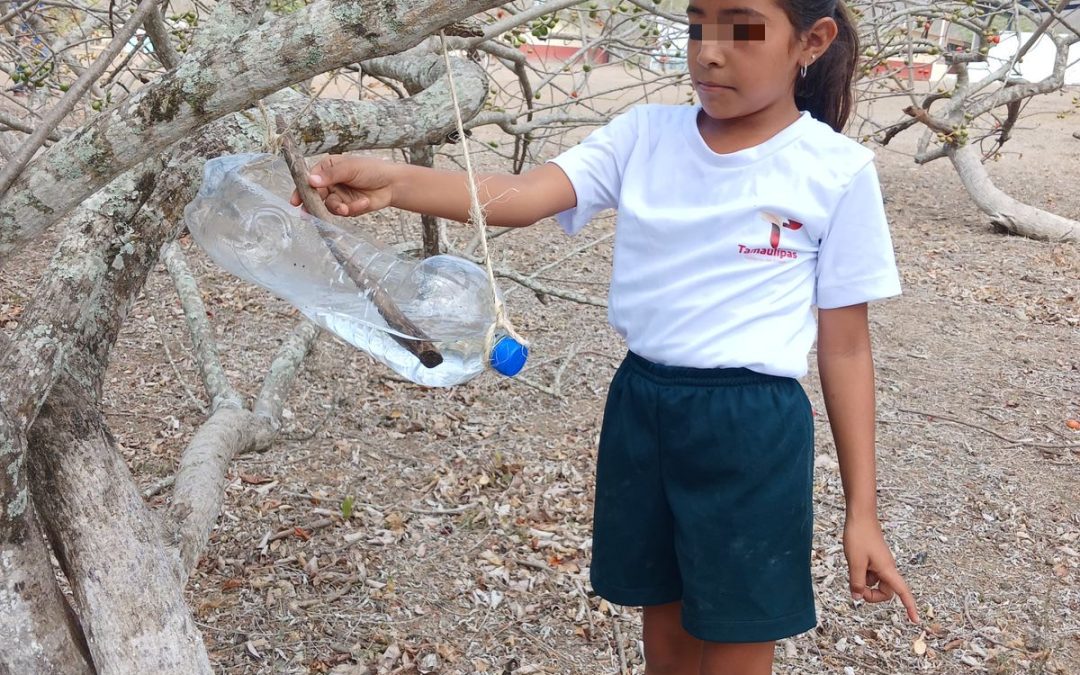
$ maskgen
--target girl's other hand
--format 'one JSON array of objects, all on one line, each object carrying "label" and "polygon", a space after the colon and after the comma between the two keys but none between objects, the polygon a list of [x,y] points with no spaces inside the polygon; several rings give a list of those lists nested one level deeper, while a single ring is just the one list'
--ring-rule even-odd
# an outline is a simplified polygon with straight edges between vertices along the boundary
[{"label": "girl's other hand", "polygon": [[845,553],[849,567],[850,587],[853,599],[860,599],[873,603],[889,601],[895,596],[899,596],[912,623],[920,622],[913,594],[897,569],[895,560],[885,540],[877,518],[846,520],[843,538]]},{"label": "girl's other hand", "polygon": [[[393,163],[378,159],[339,155],[329,155],[311,170],[308,182],[317,192],[327,208],[332,214],[351,217],[373,212],[391,205],[392,199],[392,185]],[[301,206],[301,198],[295,190],[289,202],[295,206]]]}]

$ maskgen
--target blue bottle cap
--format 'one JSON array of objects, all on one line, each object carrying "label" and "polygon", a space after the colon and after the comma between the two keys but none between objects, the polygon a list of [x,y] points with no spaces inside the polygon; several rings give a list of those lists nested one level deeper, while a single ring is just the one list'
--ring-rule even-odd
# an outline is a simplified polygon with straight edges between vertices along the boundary
[{"label": "blue bottle cap", "polygon": [[490,363],[493,369],[505,376],[512,377],[519,373],[526,363],[529,349],[508,335],[503,335],[493,346],[490,356]]}]

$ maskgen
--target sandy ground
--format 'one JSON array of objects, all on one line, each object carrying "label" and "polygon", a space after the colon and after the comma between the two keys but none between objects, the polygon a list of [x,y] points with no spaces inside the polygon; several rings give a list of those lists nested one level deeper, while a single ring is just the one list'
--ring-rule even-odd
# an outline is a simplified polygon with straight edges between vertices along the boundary
[{"label": "sandy ground", "polygon": [[[596,443],[606,386],[625,349],[606,323],[604,310],[538,296],[519,287],[507,297],[512,319],[533,344],[532,362],[521,381],[488,375],[451,390],[429,390],[403,382],[365,355],[328,336],[321,337],[289,401],[284,437],[269,453],[239,458],[230,474],[225,511],[188,591],[217,668],[227,673],[597,673],[642,672],[639,613],[595,598],[588,584],[591,506]],[[776,673],[1080,673],[1080,437],[1065,422],[1080,417],[1080,250],[1075,246],[1033,242],[993,233],[945,162],[918,167],[909,158],[915,136],[903,136],[878,157],[905,293],[871,310],[878,373],[880,508],[887,537],[927,619],[921,628],[903,622],[899,606],[854,605],[849,599],[842,547],[843,497],[824,412],[817,417],[816,522],[813,568],[821,624],[816,630],[777,645]],[[184,444],[204,418],[197,405],[205,404],[181,314],[166,273],[155,271],[118,344],[107,383],[106,412],[139,483],[147,486],[172,473]],[[1070,136],[1079,127],[1069,92],[1038,100],[991,172],[1001,187],[1022,200],[1080,218],[1080,142]],[[253,395],[281,337],[298,319],[295,311],[265,293],[220,272],[192,246],[190,252],[218,333],[227,370],[244,393]],[[496,262],[529,272],[613,231],[613,218],[601,218],[571,241],[550,220],[492,242]],[[542,275],[543,283],[604,296],[612,257],[608,238]],[[0,322],[9,328],[32,290],[33,270],[0,274]],[[368,223],[386,241],[416,239],[419,227],[414,217],[390,212]],[[814,376],[804,382],[819,411],[824,409]],[[349,519],[341,517],[346,498],[353,503]],[[36,258],[48,259],[47,239]]]}]

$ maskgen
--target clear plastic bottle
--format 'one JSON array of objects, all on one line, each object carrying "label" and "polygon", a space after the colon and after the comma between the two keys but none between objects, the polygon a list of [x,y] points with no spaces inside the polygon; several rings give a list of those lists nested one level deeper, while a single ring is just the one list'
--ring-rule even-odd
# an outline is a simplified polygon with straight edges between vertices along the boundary
[{"label": "clear plastic bottle", "polygon": [[185,209],[186,225],[196,241],[217,264],[236,276],[261,286],[301,310],[310,320],[366,352],[407,379],[426,386],[453,386],[477,376],[489,365],[509,377],[519,372],[527,357],[527,348],[506,334],[497,334],[490,352],[486,351],[488,333],[495,319],[489,281],[482,267],[456,256],[442,255],[418,261],[402,258],[355,232],[324,222],[288,203],[295,186],[283,158],[267,154],[226,155],[207,162],[199,194]]}]

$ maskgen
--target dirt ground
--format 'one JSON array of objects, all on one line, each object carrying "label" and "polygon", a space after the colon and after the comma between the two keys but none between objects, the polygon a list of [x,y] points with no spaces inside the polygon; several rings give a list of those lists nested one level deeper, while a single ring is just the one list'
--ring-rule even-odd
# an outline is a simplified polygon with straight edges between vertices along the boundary
[{"label": "dirt ground", "polygon": [[[188,592],[217,669],[229,673],[643,673],[638,610],[610,605],[592,594],[588,577],[595,450],[606,386],[625,349],[606,322],[605,310],[536,295],[505,281],[511,318],[532,343],[532,363],[518,381],[487,374],[456,389],[432,391],[402,381],[361,353],[324,334],[303,369],[287,408],[284,438],[268,453],[239,458],[230,474],[225,510]],[[899,606],[854,605],[849,598],[842,546],[843,495],[818,383],[812,374],[804,383],[817,409],[816,516],[813,568],[820,622],[816,630],[777,645],[775,673],[1080,673],[1080,437],[1065,421],[1080,418],[1080,248],[1034,242],[993,233],[944,161],[919,168],[910,160],[913,134],[878,153],[905,295],[872,307],[878,386],[880,512],[886,533],[926,621],[918,627],[905,623]],[[146,487],[172,474],[185,443],[203,419],[204,399],[176,296],[163,269],[156,270],[113,354],[105,410],[139,483]],[[1055,115],[1071,108],[1074,91],[1037,100],[991,174],[1014,197],[1080,218],[1080,141],[1071,137],[1080,117]],[[280,338],[299,318],[286,304],[217,270],[189,243],[230,375],[245,394],[254,395]],[[570,240],[550,220],[493,241],[495,261],[528,273],[613,230],[610,216]],[[606,291],[612,244],[607,238],[540,276],[544,283],[603,297]],[[0,279],[0,320],[31,293],[33,276],[6,272]],[[391,213],[372,225],[387,240],[415,239],[419,228],[412,217]],[[152,503],[167,504],[167,490]]]}]

